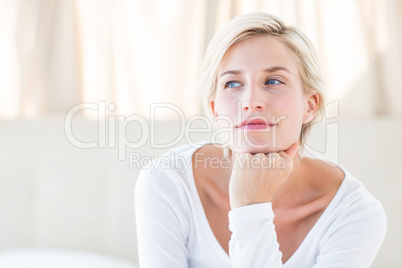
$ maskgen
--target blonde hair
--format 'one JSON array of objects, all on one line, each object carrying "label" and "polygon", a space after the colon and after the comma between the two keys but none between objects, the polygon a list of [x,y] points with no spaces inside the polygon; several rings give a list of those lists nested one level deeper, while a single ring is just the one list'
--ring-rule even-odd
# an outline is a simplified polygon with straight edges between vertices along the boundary
[{"label": "blonde hair", "polygon": [[[256,36],[272,36],[279,40],[288,47],[296,59],[302,83],[303,90],[306,95],[317,94],[319,97],[318,110],[319,114],[323,112],[324,97],[322,92],[323,84],[319,61],[315,49],[307,36],[295,27],[285,26],[281,20],[272,15],[264,13],[252,13],[237,17],[231,21],[216,34],[208,45],[202,67],[202,71],[201,84],[204,90],[204,110],[210,113],[209,102],[215,99],[217,86],[218,71],[224,56],[230,47],[237,43]],[[307,136],[309,132],[311,123],[316,120],[316,116],[310,122],[303,125],[300,135],[300,145],[303,145],[303,137]]]}]

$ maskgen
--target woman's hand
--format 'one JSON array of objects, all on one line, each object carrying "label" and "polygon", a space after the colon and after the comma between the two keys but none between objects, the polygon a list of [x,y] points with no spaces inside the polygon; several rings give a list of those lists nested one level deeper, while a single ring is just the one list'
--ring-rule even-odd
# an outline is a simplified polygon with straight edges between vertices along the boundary
[{"label": "woman's hand", "polygon": [[272,198],[277,190],[279,189],[289,176],[293,168],[293,156],[297,153],[299,146],[295,143],[285,151],[274,153],[265,154],[261,153],[253,155],[249,153],[235,154],[233,156],[233,168],[229,186],[230,204],[232,209],[243,206],[260,203],[271,202]]}]

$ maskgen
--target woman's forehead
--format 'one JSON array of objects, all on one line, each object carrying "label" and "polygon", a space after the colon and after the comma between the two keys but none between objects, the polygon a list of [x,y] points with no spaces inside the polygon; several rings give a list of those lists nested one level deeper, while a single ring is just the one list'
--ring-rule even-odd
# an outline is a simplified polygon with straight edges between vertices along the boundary
[{"label": "woman's forehead", "polygon": [[218,73],[218,78],[223,72],[234,71],[260,71],[277,66],[286,69],[291,73],[297,73],[297,62],[291,50],[281,41],[277,38],[272,36],[255,36],[242,41],[235,44],[229,48],[222,59]]}]

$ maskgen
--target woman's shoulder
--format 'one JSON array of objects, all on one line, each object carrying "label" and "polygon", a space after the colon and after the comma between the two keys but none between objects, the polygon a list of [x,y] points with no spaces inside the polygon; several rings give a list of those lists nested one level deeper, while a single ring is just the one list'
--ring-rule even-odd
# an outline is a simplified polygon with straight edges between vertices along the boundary
[{"label": "woman's shoulder", "polygon": [[336,213],[347,210],[356,209],[364,209],[370,207],[376,207],[377,209],[382,210],[382,205],[365,186],[363,182],[357,178],[343,166],[330,160],[322,159],[309,159],[309,168],[314,175],[311,176],[310,182],[317,191],[323,193],[333,191],[333,197],[330,206]]},{"label": "woman's shoulder", "polygon": [[188,144],[177,147],[170,150],[157,157],[149,156],[146,160],[142,160],[143,164],[141,167],[141,174],[150,174],[148,173],[157,174],[170,173],[174,172],[179,173],[186,173],[191,166],[191,159],[194,152],[204,145],[204,143],[191,143],[193,144]]},{"label": "woman's shoulder", "polygon": [[385,233],[386,227],[386,215],[382,205],[378,199],[367,189],[362,181],[357,178],[343,166],[332,161],[316,159],[316,161],[322,161],[322,165],[325,165],[321,174],[320,180],[324,183],[340,184],[335,193],[335,194],[325,210],[321,223],[327,224],[336,230],[340,226],[347,224],[354,226],[353,228],[360,229],[363,223],[365,229],[376,230],[379,232],[379,239],[381,239],[381,235]]},{"label": "woman's shoulder", "polygon": [[[322,165],[326,165],[321,172],[322,177],[318,178],[324,181],[330,181],[329,183],[341,183],[332,199],[321,216],[314,229],[314,239],[318,238],[318,250],[323,253],[323,259],[325,254],[333,254],[337,252],[340,254],[348,254],[354,252],[362,252],[368,256],[375,256],[385,236],[387,222],[385,212],[380,202],[367,190],[362,181],[359,180],[343,166],[332,161],[317,159],[313,162],[322,161]],[[329,178],[324,176],[331,176]]]},{"label": "woman's shoulder", "polygon": [[364,182],[364,178],[358,178],[343,166],[338,164],[338,167],[342,170],[345,175],[345,177],[342,183],[341,188],[340,194],[343,198],[342,199],[351,203],[358,203],[362,205],[368,206],[377,205],[381,205],[377,198],[375,198],[373,194],[365,187]]},{"label": "woman's shoulder", "polygon": [[143,187],[167,188],[180,185],[188,185],[189,177],[191,177],[192,171],[192,154],[204,144],[200,144],[189,144],[174,148],[157,157],[150,156],[143,160],[143,164],[137,179],[137,187]]},{"label": "woman's shoulder", "polygon": [[334,185],[339,185],[335,195],[332,201],[334,210],[342,211],[355,209],[362,210],[369,208],[371,209],[375,208],[380,211],[383,210],[381,204],[365,186],[362,180],[357,179],[351,172],[342,165],[329,160],[316,159],[317,162],[321,162],[320,167],[321,165],[320,173],[321,183],[333,184]]}]

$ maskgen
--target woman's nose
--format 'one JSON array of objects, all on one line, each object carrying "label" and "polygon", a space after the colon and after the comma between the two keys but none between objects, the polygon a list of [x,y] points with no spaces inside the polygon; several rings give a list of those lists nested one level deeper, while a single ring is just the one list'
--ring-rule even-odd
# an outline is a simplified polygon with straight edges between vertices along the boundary
[{"label": "woman's nose", "polygon": [[246,91],[242,100],[242,107],[244,111],[254,111],[263,110],[265,109],[265,105],[261,90],[262,89],[254,88],[256,87],[251,87],[246,90]]}]

